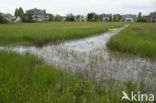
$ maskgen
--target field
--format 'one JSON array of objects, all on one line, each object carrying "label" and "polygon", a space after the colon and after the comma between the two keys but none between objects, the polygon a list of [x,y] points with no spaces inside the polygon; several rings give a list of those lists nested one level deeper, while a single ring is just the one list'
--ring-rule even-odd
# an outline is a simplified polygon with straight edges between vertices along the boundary
[{"label": "field", "polygon": [[[14,52],[0,51],[0,103],[121,103],[121,94],[123,90],[127,92],[128,93],[133,90],[137,90],[137,89],[136,85],[132,82],[128,82],[121,84],[117,85],[110,81],[111,82],[106,85],[108,86],[101,86],[95,85],[89,80],[85,80],[81,78],[81,77],[77,75],[73,75],[64,71],[60,70],[56,67],[45,64],[42,60],[29,54],[24,54],[20,55]],[[122,103],[127,103],[127,101],[122,101]],[[144,87],[143,90],[145,90]]]},{"label": "field", "polygon": [[119,27],[124,25],[126,23],[111,23],[93,22],[71,22],[48,22],[46,23],[33,23],[11,24],[6,24],[0,25],[0,45],[37,45],[41,46],[42,45],[60,42],[65,40],[82,38],[85,37],[102,33],[106,31],[111,28],[114,28]]},{"label": "field", "polygon": [[118,34],[112,37],[108,44],[107,44],[109,48],[113,50],[118,51],[129,53],[131,53],[137,55],[146,57],[155,58],[156,56],[156,24],[154,23],[137,23],[130,25],[128,28],[122,31]]}]

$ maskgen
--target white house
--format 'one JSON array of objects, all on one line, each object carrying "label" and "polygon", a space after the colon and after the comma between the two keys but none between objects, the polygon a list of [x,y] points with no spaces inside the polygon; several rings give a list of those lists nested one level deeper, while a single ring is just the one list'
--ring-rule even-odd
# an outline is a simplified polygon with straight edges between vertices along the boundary
[{"label": "white house", "polygon": [[17,17],[13,17],[12,22],[18,23],[23,21],[21,19],[19,16]]},{"label": "white house", "polygon": [[9,22],[13,22],[17,23],[22,22],[21,18],[19,16],[17,17],[10,15],[12,14],[7,13],[3,15],[5,19]]}]

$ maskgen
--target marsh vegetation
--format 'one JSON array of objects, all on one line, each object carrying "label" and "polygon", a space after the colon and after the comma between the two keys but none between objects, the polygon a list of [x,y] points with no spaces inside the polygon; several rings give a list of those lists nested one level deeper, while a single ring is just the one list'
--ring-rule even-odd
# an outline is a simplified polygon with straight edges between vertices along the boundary
[{"label": "marsh vegetation", "polygon": [[52,44],[64,41],[66,40],[75,39],[81,38],[93,35],[96,35],[104,32],[111,28],[114,28],[123,26],[126,23],[112,23],[94,22],[48,22],[46,23],[34,23],[28,24],[30,23],[12,24],[1,24],[0,27],[0,45],[38,45],[40,46],[53,43]]},{"label": "marsh vegetation", "polygon": [[[0,103],[68,103],[130,103],[126,100],[121,101],[122,91],[124,91],[129,94],[133,91],[137,93],[139,91],[142,93],[154,93],[156,84],[155,85],[156,69],[156,62],[149,59],[123,53],[111,51],[107,49],[106,44],[111,37],[116,34],[119,33],[119,34],[132,27],[131,26],[124,30],[122,30],[126,27],[121,27],[126,23],[83,23],[62,23],[38,23],[34,24],[10,24],[5,27],[11,30],[9,31],[3,27],[0,28],[3,28],[0,32],[1,37],[5,38],[4,42],[2,38],[1,45],[15,45],[17,46],[4,47],[6,46],[0,47]],[[22,46],[25,45],[39,45],[35,43],[39,36],[43,37],[43,38],[48,36],[50,40],[56,39],[56,41],[51,41],[47,44],[58,42],[60,43],[56,45],[49,45],[43,46],[47,43],[38,43],[43,47],[29,46]],[[75,39],[85,37],[91,35],[95,35],[90,37],[82,39],[63,42],[62,41],[71,39]],[[113,29],[100,35],[96,35],[93,33],[100,33],[112,28],[116,28],[118,29]],[[19,25],[26,26],[27,28],[25,31],[23,26],[20,30],[16,30]],[[30,35],[31,32],[28,30],[33,30],[34,26],[34,35]],[[24,36],[34,39],[27,40]],[[59,26],[62,28],[56,30]],[[75,35],[76,32],[81,34]],[[17,38],[17,42],[13,40]],[[46,25],[49,27],[46,30]],[[40,28],[39,27],[45,27],[44,29]],[[44,35],[44,30],[47,34]],[[37,27],[37,24],[41,26]],[[9,41],[9,37],[12,41]]]},{"label": "marsh vegetation", "polygon": [[156,24],[154,23],[136,23],[132,25],[131,25],[126,29],[122,31],[118,34],[112,37],[108,43],[108,47],[112,50],[124,52],[134,54],[140,56],[154,58],[156,58]]}]

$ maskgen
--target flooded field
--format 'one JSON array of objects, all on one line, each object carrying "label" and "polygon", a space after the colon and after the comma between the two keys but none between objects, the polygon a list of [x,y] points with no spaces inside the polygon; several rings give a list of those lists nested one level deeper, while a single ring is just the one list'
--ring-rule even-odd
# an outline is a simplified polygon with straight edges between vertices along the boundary
[{"label": "flooded field", "polygon": [[0,49],[2,49],[14,51],[21,53],[28,52],[43,58],[46,62],[47,62],[68,70],[73,73],[78,73],[84,77],[84,78],[88,78],[93,80],[96,83],[103,83],[108,80],[114,80],[121,81],[132,80],[137,81],[137,83],[143,82],[152,87],[156,86],[156,62],[147,59],[128,55],[119,53],[114,53],[108,50],[106,46],[106,44],[110,38],[112,36],[116,34],[128,26],[127,24],[125,27],[118,28],[116,29],[112,29],[107,32],[100,35],[94,36],[88,38],[70,41],[65,42],[57,45],[50,45],[42,47],[41,48],[33,46],[29,47],[24,46],[12,47],[0,47]]}]

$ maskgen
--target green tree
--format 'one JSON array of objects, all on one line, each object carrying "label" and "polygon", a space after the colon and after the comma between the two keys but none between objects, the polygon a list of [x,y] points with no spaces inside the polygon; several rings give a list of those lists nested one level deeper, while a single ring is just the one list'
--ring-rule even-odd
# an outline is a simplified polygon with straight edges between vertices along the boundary
[{"label": "green tree", "polygon": [[1,14],[0,12],[0,24],[3,24],[8,22],[4,17],[2,12]]},{"label": "green tree", "polygon": [[67,14],[66,17],[66,21],[75,21],[75,16],[71,13],[69,14]]},{"label": "green tree", "polygon": [[137,22],[145,22],[146,20],[144,16],[143,17],[141,12],[138,13]]},{"label": "green tree", "polygon": [[22,8],[20,7],[18,11],[18,16],[20,16],[22,18],[24,16],[24,12]]},{"label": "green tree", "polygon": [[109,21],[110,23],[112,20],[112,15],[108,18],[110,18]]},{"label": "green tree", "polygon": [[151,12],[150,15],[156,15],[156,10],[155,12]]},{"label": "green tree", "polygon": [[33,22],[32,13],[29,13],[28,16],[28,22]]},{"label": "green tree", "polygon": [[52,14],[48,14],[49,18],[49,21],[54,21],[54,15]]},{"label": "green tree", "polygon": [[143,13],[139,12],[137,17],[137,21],[140,21],[141,17],[142,19],[142,14]]},{"label": "green tree", "polygon": [[18,17],[16,16],[18,16],[18,12],[19,10],[20,9],[16,8],[14,13],[14,16]]},{"label": "green tree", "polygon": [[75,16],[76,20],[77,21],[81,21],[82,17],[81,15],[77,15]]},{"label": "green tree", "polygon": [[16,8],[15,11],[14,16],[18,17],[19,16],[23,22],[25,20],[23,8],[22,10],[22,7],[18,8],[20,9]]},{"label": "green tree", "polygon": [[79,21],[85,21],[85,17],[82,15],[76,15],[75,17],[75,21],[81,22]]},{"label": "green tree", "polygon": [[62,17],[60,15],[56,15],[55,17],[55,21],[62,21]]},{"label": "green tree", "polygon": [[103,21],[103,16],[101,15],[99,15],[99,20],[102,21]]},{"label": "green tree", "polygon": [[31,23],[36,21],[33,21],[32,13],[30,11],[28,14],[24,16],[23,21],[24,22],[26,22]]},{"label": "green tree", "polygon": [[87,16],[87,21],[95,21],[96,17],[95,19],[96,15],[95,13],[88,13]]},{"label": "green tree", "polygon": [[117,14],[113,15],[113,21],[117,22],[120,21],[121,17],[121,15],[120,14]]},{"label": "green tree", "polygon": [[95,14],[94,17],[94,21],[100,21],[100,15]]}]

